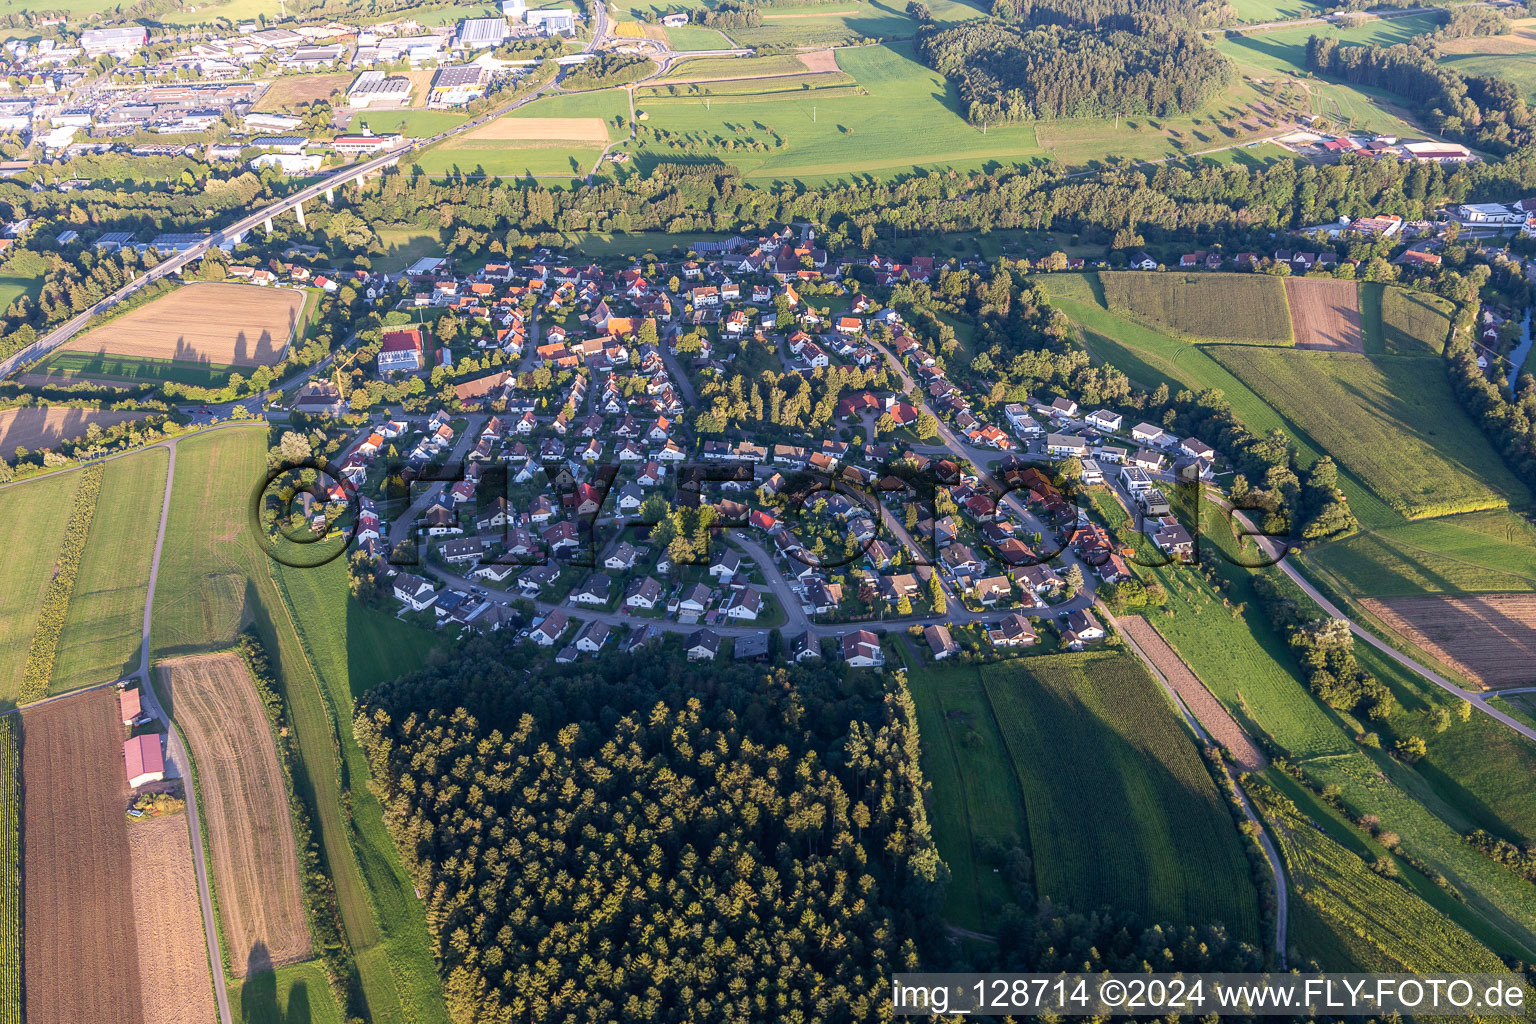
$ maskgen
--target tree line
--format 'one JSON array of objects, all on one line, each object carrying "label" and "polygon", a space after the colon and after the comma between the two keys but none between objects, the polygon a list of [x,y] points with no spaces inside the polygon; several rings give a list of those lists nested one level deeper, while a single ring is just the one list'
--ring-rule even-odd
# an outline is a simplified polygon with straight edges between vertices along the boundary
[{"label": "tree line", "polygon": [[1422,113],[1433,129],[1446,136],[1499,154],[1531,143],[1532,116],[1521,91],[1505,79],[1492,76],[1465,76],[1437,62],[1428,50],[1414,45],[1340,45],[1337,39],[1310,36],[1306,51],[1306,66],[1313,71],[1337,77],[1354,84],[1391,91],[1407,100]]}]

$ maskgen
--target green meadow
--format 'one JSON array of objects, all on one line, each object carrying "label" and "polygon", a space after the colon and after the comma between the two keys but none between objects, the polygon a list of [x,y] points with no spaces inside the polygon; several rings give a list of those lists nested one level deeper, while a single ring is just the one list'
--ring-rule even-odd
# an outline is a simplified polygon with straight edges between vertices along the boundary
[{"label": "green meadow", "polygon": [[1133,913],[1143,922],[1221,921],[1245,940],[1260,943],[1257,900],[1239,836],[1190,736],[1160,690],[1138,661],[1121,652],[1036,656],[987,666],[930,666],[912,671],[912,688],[919,714],[925,774],[935,789],[934,829],[940,850],[954,874],[947,911],[957,923],[991,923],[1009,896],[1004,873],[1014,848],[1028,852],[1037,890],[1060,906],[1084,911],[1106,907]]},{"label": "green meadow", "polygon": [[32,640],[45,596],[65,537],[65,527],[81,475],[77,472],[63,472],[0,488],[0,549],[6,552],[6,586],[0,589],[0,634],[9,641],[0,645],[0,706],[11,706],[20,690]]},{"label": "green meadow", "polygon": [[[605,143],[551,140],[547,141],[495,138],[495,122],[485,136],[477,138],[474,131],[448,140],[419,154],[415,162],[424,172],[435,175],[455,172],[476,175],[555,177],[583,177],[593,170]],[[504,116],[510,119],[543,118],[598,118],[605,122],[609,141],[620,136],[615,120],[630,116],[626,90],[615,88],[586,92],[545,96]]]},{"label": "green meadow", "polygon": [[1507,511],[1486,511],[1404,524],[1372,530],[1310,550],[1304,556],[1306,564],[1340,591],[1351,596],[1387,598],[1434,593],[1444,594],[1536,591],[1536,530],[1526,518]]},{"label": "green meadow", "polygon": [[1318,351],[1298,351],[1248,346],[1222,346],[1209,349],[1214,356],[1401,514],[1409,518],[1422,518],[1530,503],[1530,495],[1456,401],[1439,360]]},{"label": "green meadow", "polygon": [[93,519],[75,587],[69,603],[50,686],[54,693],[119,678],[135,670],[140,650],[144,607],[163,497],[169,455],[165,448],[155,448],[106,462],[97,511]]}]

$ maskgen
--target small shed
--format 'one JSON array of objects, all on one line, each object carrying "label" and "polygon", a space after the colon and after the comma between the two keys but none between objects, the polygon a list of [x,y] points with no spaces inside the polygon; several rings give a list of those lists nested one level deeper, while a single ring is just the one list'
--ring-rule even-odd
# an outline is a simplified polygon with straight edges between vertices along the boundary
[{"label": "small shed", "polygon": [[120,706],[122,722],[126,726],[130,726],[138,719],[142,712],[140,690],[135,688],[121,690],[120,695]]},{"label": "small shed", "polygon": [[127,740],[124,745],[127,781],[132,789],[151,782],[164,780],[164,766],[160,735],[155,733],[146,733]]}]

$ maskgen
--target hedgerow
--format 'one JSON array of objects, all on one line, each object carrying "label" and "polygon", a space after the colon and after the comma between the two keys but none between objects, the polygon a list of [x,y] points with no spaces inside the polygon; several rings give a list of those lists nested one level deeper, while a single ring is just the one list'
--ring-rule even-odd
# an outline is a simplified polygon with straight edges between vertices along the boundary
[{"label": "hedgerow", "polygon": [[20,921],[21,902],[19,848],[19,748],[15,715],[0,719],[0,1024],[21,1024],[21,966]]},{"label": "hedgerow", "polygon": [[82,478],[74,499],[54,573],[43,599],[42,607],[32,641],[17,702],[22,703],[38,700],[47,695],[60,637],[94,516],[105,467],[98,464],[82,470]]}]

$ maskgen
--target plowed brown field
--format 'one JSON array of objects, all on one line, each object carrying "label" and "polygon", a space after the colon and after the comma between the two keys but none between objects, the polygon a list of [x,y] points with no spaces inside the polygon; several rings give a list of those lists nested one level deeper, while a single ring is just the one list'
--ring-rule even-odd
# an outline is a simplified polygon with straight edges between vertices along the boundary
[{"label": "plowed brown field", "polygon": [[31,1024],[139,1024],[143,1021],[126,814],[128,792],[123,757],[123,733],[115,691],[108,687],[26,712],[22,718],[22,782],[25,1018]]},{"label": "plowed brown field", "polygon": [[1296,348],[1356,352],[1364,352],[1363,329],[1356,282],[1323,278],[1293,278],[1285,281]]},{"label": "plowed brown field", "polygon": [[129,824],[128,832],[132,863],[133,904],[145,1024],[212,1024],[217,1014],[213,996],[186,815],[182,814]]},{"label": "plowed brown field", "polygon": [[1126,616],[1117,620],[1121,629],[1159,670],[1195,717],[1216,742],[1228,750],[1237,766],[1245,772],[1263,768],[1267,762],[1263,754],[1222,704],[1193,673],[1159,633],[1142,616]]},{"label": "plowed brown field", "polygon": [[293,289],[229,283],[195,283],[182,286],[66,343],[60,350],[236,366],[272,365],[279,362],[288,345],[303,307],[304,293]]},{"label": "plowed brown field", "polygon": [[1536,685],[1536,595],[1523,593],[1452,597],[1435,596],[1363,600],[1361,604],[1399,634],[1471,680],[1493,689]]},{"label": "plowed brown field", "polygon": [[309,958],[313,953],[301,897],[298,860],[286,790],[266,714],[243,662],[233,653],[178,658],[157,665],[163,698],[190,745],[198,779],[199,806],[206,821],[230,962],[236,976],[244,976],[250,953],[262,944],[275,967]]}]

